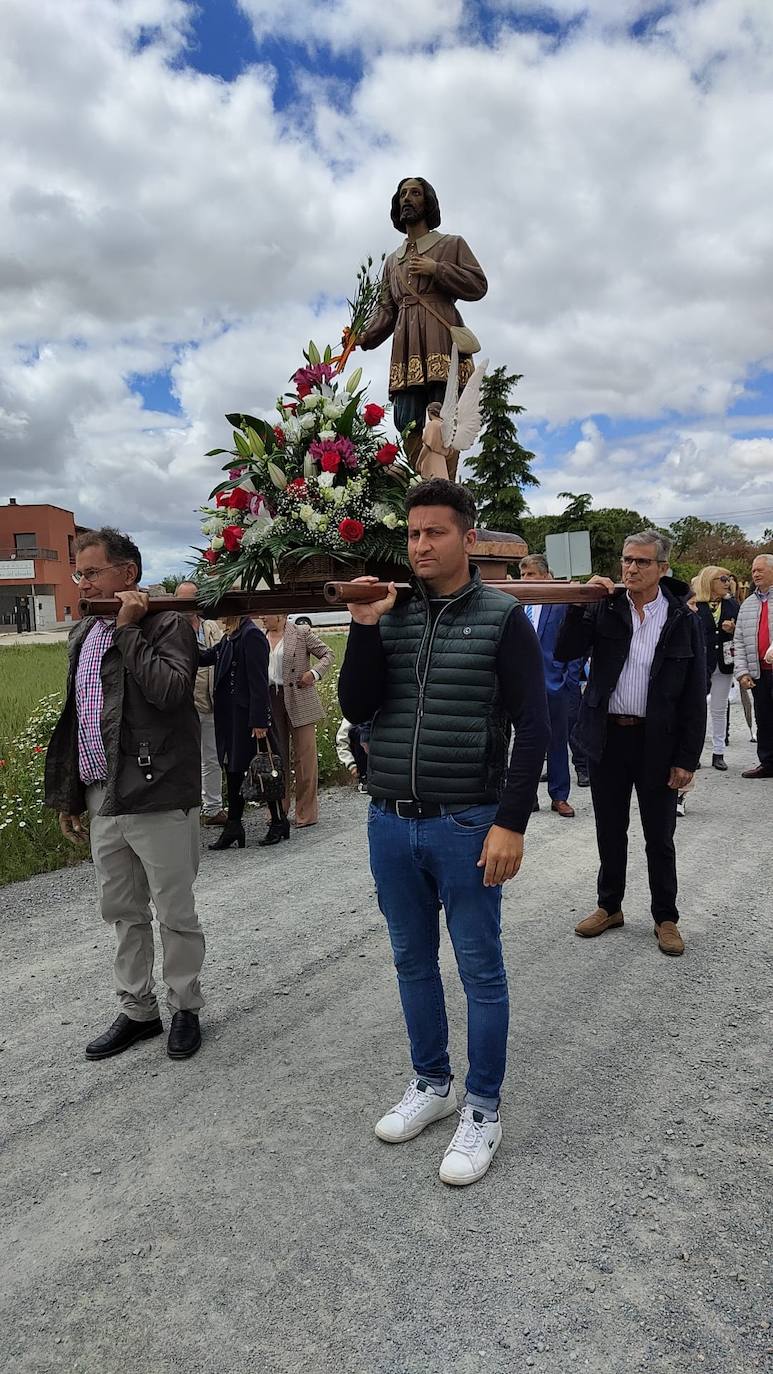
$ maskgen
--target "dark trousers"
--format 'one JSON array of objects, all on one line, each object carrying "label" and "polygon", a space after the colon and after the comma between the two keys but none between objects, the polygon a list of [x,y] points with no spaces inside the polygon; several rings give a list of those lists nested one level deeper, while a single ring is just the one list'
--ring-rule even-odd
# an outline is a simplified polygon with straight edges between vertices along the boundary
[{"label": "dark trousers", "polygon": [[589,774],[595,816],[600,865],[598,880],[598,906],[611,914],[620,910],[625,892],[628,845],[628,833],[632,792],[636,790],[644,835],[653,918],[656,924],[666,920],[677,922],[680,917],[676,906],[677,882],[674,836],[676,825],[677,792],[663,784],[654,787],[645,781],[646,750],[644,726],[619,726],[610,720],[605,750],[599,763],[590,762]]},{"label": "dark trousers", "polygon": [[552,801],[567,800],[570,792],[570,780],[568,746],[568,728],[570,693],[563,688],[556,692],[548,691],[547,696],[549,712],[551,736],[547,754],[547,769],[548,791]]},{"label": "dark trousers", "polygon": [[577,724],[582,697],[582,691],[579,684],[572,684],[569,688],[568,732],[571,748],[572,762],[577,772],[588,773],[588,761],[586,755],[574,742],[573,735]]},{"label": "dark trousers", "polygon": [[368,756],[361,742],[361,727],[353,724],[348,733],[349,746],[357,768],[359,781],[364,782],[367,780],[367,768]]},{"label": "dark trousers", "polygon": [[757,727],[757,751],[760,765],[766,768],[773,768],[773,671],[763,670],[753,688],[753,696]]}]

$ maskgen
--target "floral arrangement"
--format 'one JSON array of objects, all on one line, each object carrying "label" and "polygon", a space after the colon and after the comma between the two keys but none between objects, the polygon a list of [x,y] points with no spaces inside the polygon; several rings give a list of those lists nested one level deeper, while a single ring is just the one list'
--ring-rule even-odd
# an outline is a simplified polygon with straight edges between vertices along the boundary
[{"label": "floral arrangement", "polygon": [[386,414],[383,406],[367,401],[366,388],[360,388],[361,367],[345,380],[337,374],[330,347],[321,354],[312,341],[304,355],[305,363],[292,377],[293,390],[277,400],[277,422],[273,423],[247,415],[226,415],[233,428],[234,449],[212,449],[207,457],[228,453],[227,476],[211,493],[209,506],[202,507],[202,529],[210,544],[200,551],[199,575],[207,575],[206,590],[214,600],[238,581],[243,590],[253,590],[263,581],[273,587],[278,563],[300,575],[303,562],[324,553],[349,563],[406,563],[404,500],[408,486],[417,480],[402,454],[400,444],[389,441],[381,426]]}]

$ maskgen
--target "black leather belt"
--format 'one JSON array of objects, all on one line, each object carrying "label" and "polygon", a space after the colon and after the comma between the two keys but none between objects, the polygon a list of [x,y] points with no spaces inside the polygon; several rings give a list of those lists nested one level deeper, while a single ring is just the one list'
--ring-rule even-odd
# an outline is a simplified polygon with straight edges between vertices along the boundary
[{"label": "black leather belt", "polygon": [[645,724],[645,719],[637,716],[609,713],[609,720],[615,724],[622,727],[642,726]]},{"label": "black leather belt", "polygon": [[385,810],[394,814],[403,819],[419,819],[438,818],[442,813],[441,805],[434,803],[423,803],[414,800],[398,801],[387,799],[384,804]]}]

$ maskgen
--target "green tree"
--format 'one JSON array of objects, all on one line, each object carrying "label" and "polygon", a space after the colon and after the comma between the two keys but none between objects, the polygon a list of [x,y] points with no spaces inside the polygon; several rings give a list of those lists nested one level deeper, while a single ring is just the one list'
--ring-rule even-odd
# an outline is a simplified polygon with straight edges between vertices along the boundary
[{"label": "green tree", "polygon": [[592,509],[592,496],[587,493],[562,492],[558,495],[569,503],[560,514],[544,516],[523,516],[517,529],[526,541],[531,551],[544,551],[546,535],[584,529],[589,530],[593,572],[617,579],[620,574],[620,555],[625,538],[629,535],[651,527],[651,522],[637,511],[625,508],[608,508]]},{"label": "green tree", "polygon": [[166,575],[160,580],[160,584],[167,593],[174,594],[178,585],[184,581],[196,581],[189,572],[180,572],[182,573]]},{"label": "green tree", "polygon": [[524,487],[540,484],[530,469],[535,455],[523,448],[518,439],[516,426],[512,417],[523,412],[524,407],[511,402],[511,392],[521,379],[521,374],[508,374],[502,365],[484,378],[481,390],[481,410],[484,427],[480,452],[467,461],[467,466],[472,475],[465,483],[477,502],[479,523],[492,529],[519,533],[521,517],[528,508],[524,495]]}]

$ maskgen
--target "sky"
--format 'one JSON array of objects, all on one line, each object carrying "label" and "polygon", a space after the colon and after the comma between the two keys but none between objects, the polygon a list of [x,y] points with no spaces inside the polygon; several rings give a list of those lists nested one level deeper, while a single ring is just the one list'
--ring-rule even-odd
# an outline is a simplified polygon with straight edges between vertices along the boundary
[{"label": "sky", "polygon": [[[399,246],[388,205],[400,177],[423,174],[438,190],[445,231],[463,234],[488,274],[488,295],[462,312],[494,365],[519,374],[520,440],[536,453],[532,513],[559,510],[558,492],[591,492],[595,505],[631,506],[661,525],[687,514],[738,521],[754,538],[773,525],[773,7],[768,0],[484,0],[199,0],[4,0],[0,77],[0,130],[4,168],[0,211],[0,501],[49,502],[73,510],[80,525],[116,524],[139,540],[151,579],[183,568],[199,538],[197,511],[220,475],[207,450],[230,442],[225,411],[269,414],[309,341],[338,343],[359,262]],[[359,358],[378,402],[385,401],[389,345]]]}]

